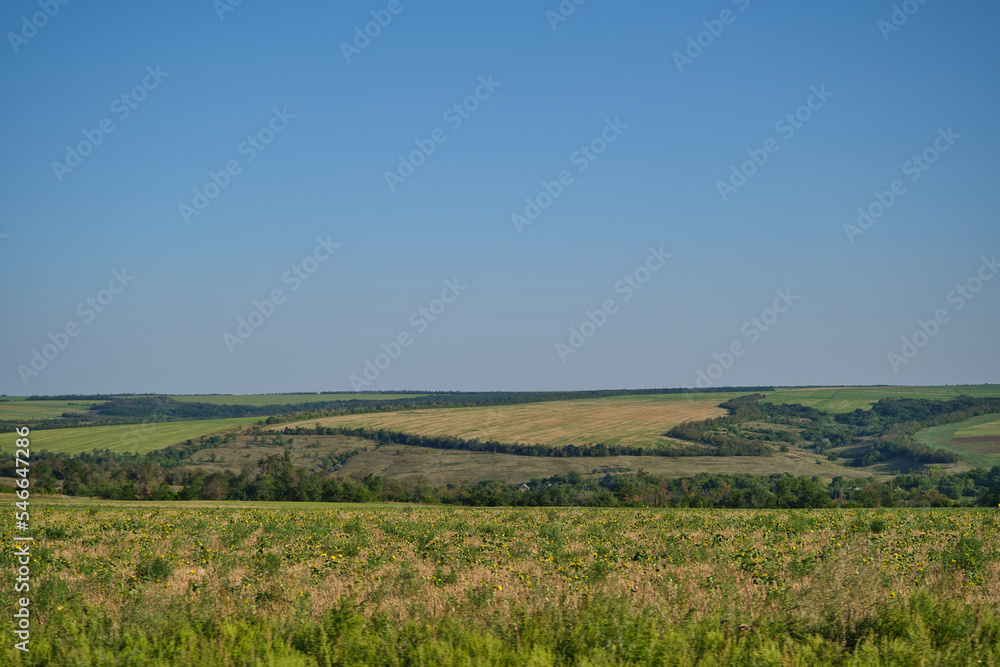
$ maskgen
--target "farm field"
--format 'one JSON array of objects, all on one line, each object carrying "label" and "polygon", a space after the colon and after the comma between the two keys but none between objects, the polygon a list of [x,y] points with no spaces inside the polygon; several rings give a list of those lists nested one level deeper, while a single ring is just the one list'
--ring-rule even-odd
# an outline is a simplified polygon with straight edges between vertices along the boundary
[{"label": "farm field", "polygon": [[[107,449],[118,452],[144,453],[164,448],[188,440],[258,422],[258,417],[211,420],[148,423],[140,424],[55,429],[31,431],[32,449],[72,454]],[[0,450],[12,453],[17,435],[11,431],[0,434]]]},{"label": "farm field", "polygon": [[955,433],[955,438],[969,438],[996,437],[1000,438],[1000,415],[994,414],[991,421],[985,421],[976,425],[965,427]]},{"label": "farm field", "polygon": [[976,386],[856,387],[806,388],[802,389],[780,388],[773,392],[769,392],[765,401],[773,403],[796,403],[835,413],[852,411],[856,409],[867,409],[881,398],[896,397],[946,400],[962,395],[977,397],[1000,397],[1000,385],[978,385]]},{"label": "farm field", "polygon": [[[427,394],[392,394],[324,393],[322,394],[278,394],[256,395],[175,395],[169,397],[179,402],[201,402],[219,405],[246,405],[250,406],[281,405],[328,401],[369,400],[372,401],[419,397]],[[92,405],[103,401],[85,400],[26,400],[26,397],[0,397],[0,420],[38,419],[57,418],[67,411],[84,412]]]},{"label": "farm field", "polygon": [[718,407],[719,403],[741,394],[665,394],[583,399],[489,407],[443,408],[348,415],[317,419],[274,427],[323,425],[328,426],[373,427],[426,435],[450,435],[463,438],[557,445],[594,443],[642,445],[653,445],[668,441],[661,434],[677,423],[727,415],[726,410]]},{"label": "farm field", "polygon": [[63,413],[69,411],[82,412],[87,410],[94,403],[91,401],[75,401],[49,400],[27,401],[20,397],[13,400],[0,400],[0,420],[43,419],[60,417]]},{"label": "farm field", "polygon": [[[743,392],[705,394],[664,394],[581,399],[518,405],[463,408],[440,408],[339,416],[286,424],[277,427],[320,424],[327,426],[372,427],[435,436],[448,435],[462,438],[555,445],[597,443],[638,445],[653,445],[668,441],[661,434],[678,423],[728,414],[717,405]],[[835,412],[848,412],[859,408],[867,409],[880,398],[899,396],[945,399],[965,394],[981,396],[1000,396],[1000,385],[971,387],[931,387],[782,389],[768,393],[766,401],[773,403],[797,403]]]},{"label": "farm field", "polygon": [[169,395],[177,402],[202,402],[223,405],[245,405],[254,406],[296,404],[329,401],[367,400],[371,401],[413,398],[427,395],[420,393],[381,394],[373,393],[319,393],[315,394],[274,394],[252,395]]},{"label": "farm field", "polygon": [[[1000,514],[993,510],[713,510],[530,509],[215,503],[127,503],[33,500],[32,619],[31,653],[16,651],[9,640],[0,647],[0,661],[12,665],[233,665],[238,664],[497,665],[615,664],[712,665],[997,665],[1000,658]],[[0,565],[9,569],[14,562],[10,523],[3,528]],[[10,587],[0,592],[0,605],[13,606]]]},{"label": "farm field", "polygon": [[[325,460],[356,450],[361,452],[345,461],[341,469],[342,474],[374,474],[388,479],[411,480],[422,478],[435,486],[444,486],[449,483],[476,482],[489,479],[513,483],[576,472],[586,477],[603,477],[608,470],[637,473],[640,469],[655,475],[686,476],[702,472],[726,474],[760,474],[787,473],[797,476],[817,476],[827,481],[835,477],[883,477],[885,473],[879,468],[855,468],[828,461],[825,457],[797,448],[768,457],[704,457],[610,456],[597,459],[590,457],[537,457],[396,445],[379,446],[373,441],[335,435],[331,436],[294,436],[292,445],[286,445],[292,465],[318,472]],[[185,465],[208,473],[226,470],[235,472],[252,467],[263,457],[281,452],[282,448],[254,443],[252,438],[241,436],[232,442],[196,452]]]},{"label": "farm field", "polygon": [[[1000,414],[978,416],[961,422],[933,427],[921,430],[914,436],[918,441],[926,445],[946,449],[959,454],[965,462],[974,466],[988,468],[1000,464],[1000,442],[973,443],[956,441],[956,438],[973,437],[986,437],[1000,425]],[[972,436],[966,435],[970,432],[976,434]]]}]

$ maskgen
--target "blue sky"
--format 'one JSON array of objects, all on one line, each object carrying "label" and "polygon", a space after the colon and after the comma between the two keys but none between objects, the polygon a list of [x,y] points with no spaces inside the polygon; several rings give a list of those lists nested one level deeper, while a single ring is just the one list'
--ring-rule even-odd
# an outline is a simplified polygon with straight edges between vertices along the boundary
[{"label": "blue sky", "polygon": [[[558,22],[559,2],[303,2],[287,7],[247,1],[225,12],[221,2],[51,4],[14,0],[1,9],[3,105],[0,217],[0,394],[95,392],[247,393],[365,389],[512,390],[689,386],[789,384],[953,384],[998,381],[1000,285],[992,259],[1000,250],[997,214],[1000,7],[980,0],[912,2],[895,14],[892,2],[585,2]],[[419,147],[435,149],[390,190],[386,176]],[[859,206],[876,212],[895,181],[899,194],[866,229],[855,228]],[[188,214],[213,174],[225,184],[197,215]],[[546,207],[529,225],[511,221],[540,196]],[[370,22],[375,37],[344,50]],[[777,290],[789,290],[794,299],[774,310]],[[449,280],[462,288],[440,300]],[[308,277],[294,278],[307,257]],[[910,162],[926,152],[933,165]],[[661,247],[670,259],[649,260]],[[280,304],[263,303],[278,289]]]}]

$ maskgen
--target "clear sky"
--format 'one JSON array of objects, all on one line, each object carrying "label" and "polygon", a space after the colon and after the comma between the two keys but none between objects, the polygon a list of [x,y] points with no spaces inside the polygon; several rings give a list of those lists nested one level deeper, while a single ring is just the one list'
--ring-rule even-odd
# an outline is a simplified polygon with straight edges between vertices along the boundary
[{"label": "clear sky", "polygon": [[511,0],[498,4],[421,0],[277,3],[182,0],[167,3],[10,0],[0,8],[2,90],[0,186],[0,394],[88,392],[252,393],[351,389],[506,390],[789,384],[945,384],[995,382],[1000,378],[1000,283],[997,184],[1000,149],[1000,6],[984,0],[910,2],[753,0],[699,2]]}]

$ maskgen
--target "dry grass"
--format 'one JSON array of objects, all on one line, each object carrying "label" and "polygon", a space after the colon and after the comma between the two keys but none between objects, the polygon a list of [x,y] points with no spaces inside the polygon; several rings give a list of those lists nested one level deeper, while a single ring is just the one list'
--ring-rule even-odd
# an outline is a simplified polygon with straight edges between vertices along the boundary
[{"label": "dry grass", "polygon": [[448,435],[463,438],[554,445],[603,443],[642,446],[655,445],[668,441],[661,434],[678,423],[721,416],[728,413],[717,405],[730,395],[702,394],[689,396],[675,395],[628,396],[596,399],[586,399],[491,407],[448,408],[348,415],[326,418],[277,427],[320,424],[326,426],[373,427],[426,435]]},{"label": "dry grass", "polygon": [[490,479],[512,482],[523,482],[533,478],[543,478],[577,471],[585,477],[603,477],[602,468],[609,466],[635,472],[642,470],[652,474],[680,477],[702,473],[767,475],[777,473],[787,473],[797,476],[818,476],[826,481],[838,475],[848,478],[882,475],[870,469],[850,468],[797,448],[769,457],[687,457],[627,456],[560,458],[534,457],[390,445],[371,450],[347,461],[342,469],[344,473],[373,473],[387,478],[408,479],[425,478],[433,485]]},{"label": "dry grass", "polygon": [[[422,477],[436,487],[449,483],[474,482],[490,479],[508,482],[520,482],[577,472],[587,477],[602,477],[609,466],[621,471],[637,472],[642,469],[652,474],[672,476],[688,476],[703,472],[723,474],[760,474],[787,473],[797,476],[817,476],[827,481],[838,475],[847,478],[871,476],[881,477],[894,471],[898,466],[883,466],[884,470],[848,467],[797,447],[769,457],[670,457],[647,456],[576,457],[572,458],[523,456],[459,450],[447,450],[401,445],[378,446],[375,442],[352,437],[300,435],[291,437],[292,445],[286,445],[292,465],[320,472],[323,461],[357,449],[361,453],[348,459],[341,469],[341,474],[372,473],[390,479],[414,480]],[[252,437],[242,436],[233,442],[195,453],[186,465],[205,472],[256,470],[258,461],[266,456],[281,453],[282,448],[256,443]]]},{"label": "dry grass", "polygon": [[[1000,604],[1000,565],[995,558],[1000,541],[1000,518],[991,511],[879,510],[730,511],[545,509],[476,509],[341,507],[327,510],[206,508],[107,503],[94,515],[77,504],[46,509],[40,524],[67,527],[69,539],[41,542],[59,568],[44,568],[39,585],[63,584],[67,594],[110,615],[127,611],[138,600],[150,610],[206,604],[219,614],[242,613],[282,617],[305,604],[311,615],[321,615],[345,599],[357,600],[365,614],[385,613],[399,621],[419,615],[445,616],[461,608],[503,615],[512,606],[542,609],[554,601],[572,608],[596,593],[631,600],[636,607],[656,607],[670,622],[722,614],[750,621],[762,613],[792,609],[799,620],[813,622],[832,610],[844,618],[860,617],[888,601],[924,587],[967,604]],[[940,553],[964,535],[982,539],[985,558],[972,569],[954,569]],[[173,572],[163,579],[133,581],[138,563],[157,558],[167,559]],[[873,518],[885,521],[885,529],[875,534],[868,529]]]}]

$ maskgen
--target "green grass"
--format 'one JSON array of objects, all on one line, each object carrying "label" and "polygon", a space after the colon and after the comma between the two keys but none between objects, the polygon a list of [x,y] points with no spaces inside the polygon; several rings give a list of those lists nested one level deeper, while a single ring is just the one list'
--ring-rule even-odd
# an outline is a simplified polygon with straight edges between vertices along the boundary
[{"label": "green grass", "polygon": [[[179,402],[202,402],[220,405],[243,405],[254,406],[295,404],[330,401],[368,400],[375,401],[420,397],[427,394],[362,394],[346,393],[298,394],[212,395],[175,395],[170,397]],[[67,401],[63,400],[26,400],[26,396],[0,398],[0,420],[27,420],[56,418],[68,411],[85,412],[93,405],[102,401],[84,400]]]},{"label": "green grass", "polygon": [[983,422],[976,425],[963,428],[955,433],[954,437],[962,438],[969,437],[996,437],[1000,436],[1000,415],[993,415],[993,420]]},{"label": "green grass", "polygon": [[860,388],[840,387],[796,389],[779,389],[767,395],[766,401],[774,403],[796,403],[835,413],[850,412],[856,409],[867,409],[880,399],[893,397],[920,398],[943,400],[954,398],[963,394],[976,397],[1000,397],[1000,385],[982,385],[980,386],[926,386],[904,387],[864,387]]},{"label": "green grass", "polygon": [[[0,646],[0,663],[20,667],[110,667],[140,665],[187,667],[381,665],[404,666],[732,665],[738,667],[912,665],[997,667],[1000,656],[1000,619],[997,602],[1000,561],[1000,515],[994,510],[677,510],[554,508],[466,508],[288,503],[170,503],[58,502],[32,499],[31,653],[15,651],[12,633]],[[9,523],[0,532],[0,569],[17,567]],[[0,607],[12,613],[17,595],[10,586],[0,590]]]},{"label": "green grass", "polygon": [[920,442],[931,447],[939,447],[956,453],[966,462],[977,467],[989,468],[1000,464],[1000,447],[993,445],[979,445],[955,442],[954,437],[961,437],[957,434],[972,427],[985,426],[996,427],[1000,415],[995,414],[977,416],[961,422],[928,428],[916,433],[915,438]]},{"label": "green grass", "polygon": [[27,420],[57,418],[67,411],[86,412],[94,401],[73,401],[51,400],[28,401],[18,396],[15,400],[6,400],[0,399],[0,420]]},{"label": "green grass", "polygon": [[[32,431],[30,437],[32,449],[72,454],[107,449],[119,452],[146,453],[188,440],[258,422],[258,417],[212,420],[190,421],[57,429]],[[16,436],[14,432],[0,433],[0,449],[5,452],[13,452]]]}]

